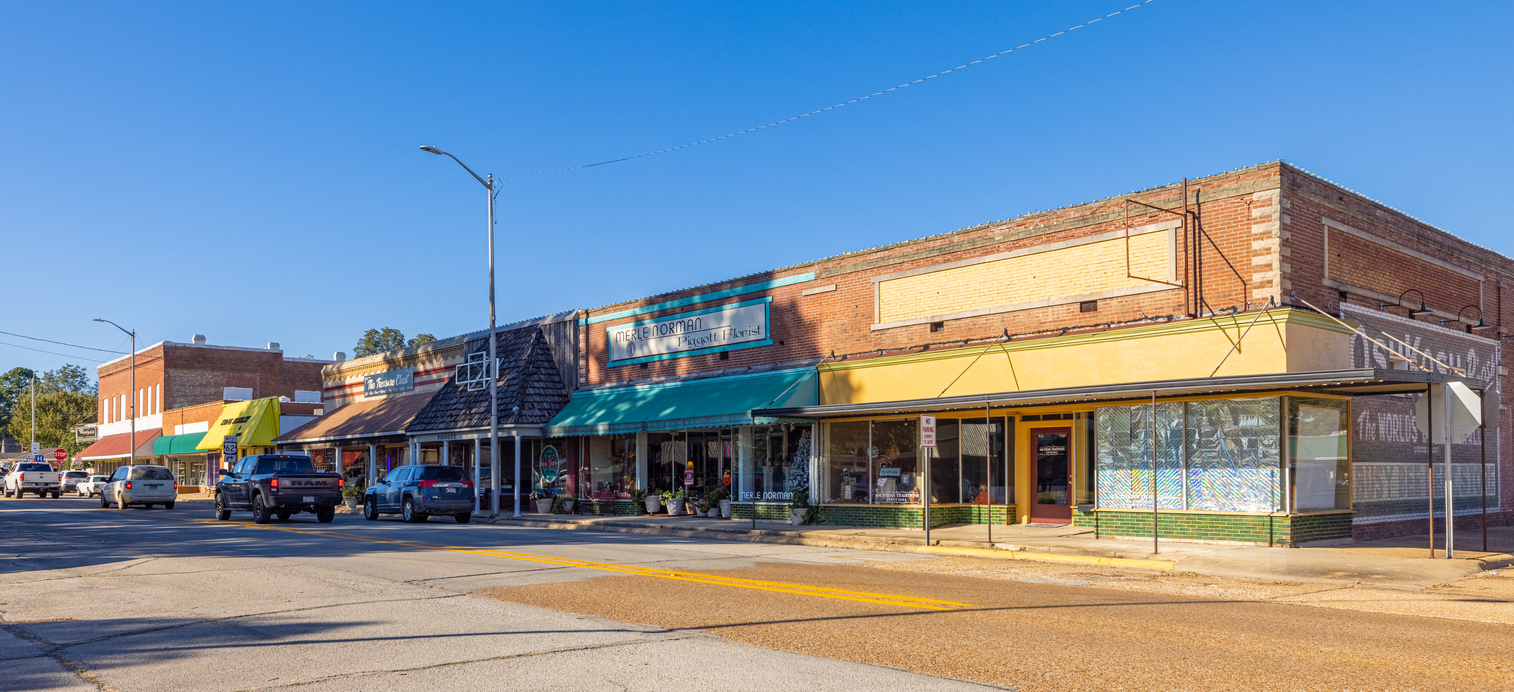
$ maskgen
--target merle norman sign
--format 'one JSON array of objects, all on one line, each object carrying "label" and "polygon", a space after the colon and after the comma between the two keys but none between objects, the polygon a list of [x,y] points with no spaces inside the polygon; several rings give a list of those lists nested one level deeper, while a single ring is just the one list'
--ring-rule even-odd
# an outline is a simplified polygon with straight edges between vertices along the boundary
[{"label": "merle norman sign", "polygon": [[414,388],[414,368],[405,368],[377,374],[365,376],[364,381],[364,397],[379,396],[410,391]]},{"label": "merle norman sign", "polygon": [[771,344],[769,328],[769,298],[764,298],[704,310],[610,327],[606,329],[610,348],[610,365],[619,365],[687,356],[698,353],[725,351]]}]

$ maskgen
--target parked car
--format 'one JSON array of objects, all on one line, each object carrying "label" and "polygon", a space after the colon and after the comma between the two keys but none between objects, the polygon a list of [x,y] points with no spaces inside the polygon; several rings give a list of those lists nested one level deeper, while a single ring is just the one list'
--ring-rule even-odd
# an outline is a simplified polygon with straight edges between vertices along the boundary
[{"label": "parked car", "polygon": [[287,520],[291,515],[302,512],[314,513],[320,523],[329,523],[334,519],[336,506],[342,502],[343,477],[335,473],[317,472],[310,457],[304,455],[275,454],[249,456],[242,459],[230,470],[224,470],[215,487],[216,519],[223,521],[229,520],[233,510],[251,510],[256,524],[268,523],[275,514],[281,520]]},{"label": "parked car", "polygon": [[72,470],[62,472],[61,479],[61,492],[76,491],[78,484],[89,479],[89,475],[86,471]]},{"label": "parked car", "polygon": [[92,475],[85,480],[78,483],[76,487],[76,492],[79,497],[92,497],[101,493],[111,477],[103,475]]},{"label": "parked car", "polygon": [[106,481],[100,495],[102,509],[114,504],[121,510],[132,504],[139,504],[149,509],[156,504],[162,504],[165,509],[173,509],[177,495],[177,484],[173,474],[167,467],[150,465],[131,465],[118,468]]},{"label": "parked car", "polygon": [[376,520],[380,514],[399,512],[405,522],[423,522],[433,514],[453,516],[457,523],[468,523],[471,519],[474,501],[474,490],[471,483],[465,479],[460,468],[435,465],[414,465],[397,468],[365,491],[364,515],[367,520]]},{"label": "parked car", "polygon": [[29,492],[34,492],[40,497],[50,493],[54,499],[60,496],[61,488],[60,474],[52,469],[51,464],[34,462],[17,463],[11,473],[6,475],[3,488],[5,496],[18,498]]}]

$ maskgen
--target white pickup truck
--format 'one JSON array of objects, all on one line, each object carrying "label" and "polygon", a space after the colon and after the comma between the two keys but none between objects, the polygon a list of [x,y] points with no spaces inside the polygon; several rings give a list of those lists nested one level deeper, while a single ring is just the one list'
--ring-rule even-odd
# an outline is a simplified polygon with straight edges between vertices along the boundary
[{"label": "white pickup truck", "polygon": [[3,492],[6,497],[21,497],[28,492],[34,492],[40,497],[50,494],[54,498],[59,498],[61,491],[61,475],[47,463],[23,462],[15,465],[9,474],[5,475]]}]

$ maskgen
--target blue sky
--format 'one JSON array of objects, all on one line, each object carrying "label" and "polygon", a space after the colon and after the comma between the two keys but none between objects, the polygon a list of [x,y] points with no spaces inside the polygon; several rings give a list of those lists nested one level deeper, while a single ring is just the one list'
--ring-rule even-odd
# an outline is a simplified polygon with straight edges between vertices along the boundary
[{"label": "blue sky", "polygon": [[[143,344],[205,333],[213,344],[254,346],[277,340],[291,356],[349,351],[364,329],[383,326],[446,337],[487,325],[484,189],[448,160],[418,151],[427,143],[453,152],[481,173],[525,173],[631,155],[725,134],[843,101],[988,55],[1125,7],[1136,0],[1070,0],[1053,3],[434,3],[0,3],[0,248],[11,271],[2,331],[109,349],[120,347],[120,333],[89,320],[101,316],[138,329]],[[1510,186],[1514,6],[1505,3],[1215,2],[1156,0],[1138,9],[983,64],[828,113],[691,149],[586,170],[505,180],[498,204],[500,322],[639,297],[1278,159],[1286,160],[1484,246],[1514,255],[1506,208]],[[0,345],[0,369],[95,363],[91,352],[0,335],[0,341],[73,355],[65,357]]]}]

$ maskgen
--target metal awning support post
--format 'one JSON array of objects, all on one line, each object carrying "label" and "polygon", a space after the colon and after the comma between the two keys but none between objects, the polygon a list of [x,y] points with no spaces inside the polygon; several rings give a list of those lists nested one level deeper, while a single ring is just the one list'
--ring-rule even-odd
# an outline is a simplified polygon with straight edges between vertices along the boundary
[{"label": "metal awning support post", "polygon": [[[1480,464],[1480,491],[1481,513],[1482,552],[1487,552],[1487,513],[1486,492],[1487,488],[1486,477],[1486,414],[1479,425],[1479,443],[1481,459]],[[1479,390],[1479,404],[1486,395],[1486,390]]]},{"label": "metal awning support post", "polygon": [[987,541],[992,549],[992,527],[994,523],[992,515],[993,502],[992,493],[992,469],[993,461],[992,452],[991,409],[990,402],[985,402],[985,456],[988,515],[986,521],[988,534]]},{"label": "metal awning support post", "polygon": [[1158,470],[1157,453],[1157,402],[1155,390],[1153,391],[1151,401],[1152,414],[1151,421],[1151,457],[1153,474],[1152,478],[1153,518],[1153,554],[1159,554],[1158,499],[1158,485],[1157,474]]},{"label": "metal awning support post", "polygon": [[480,513],[480,493],[482,489],[480,481],[481,477],[480,469],[481,449],[482,440],[478,438],[474,438],[472,464],[474,492],[474,505],[473,510],[475,514]]},{"label": "metal awning support post", "polygon": [[1434,529],[1434,515],[1433,498],[1434,494],[1433,471],[1433,454],[1434,450],[1433,433],[1434,406],[1433,397],[1434,385],[1427,385],[1425,396],[1429,397],[1426,408],[1427,413],[1426,417],[1427,467],[1428,534],[1430,558],[1434,560],[1435,554]]},{"label": "metal awning support post", "polygon": [[1452,419],[1452,400],[1449,390],[1446,390],[1443,399],[1444,477],[1445,501],[1445,559],[1451,559],[1454,554],[1454,480],[1452,474],[1452,430],[1450,426]]}]

